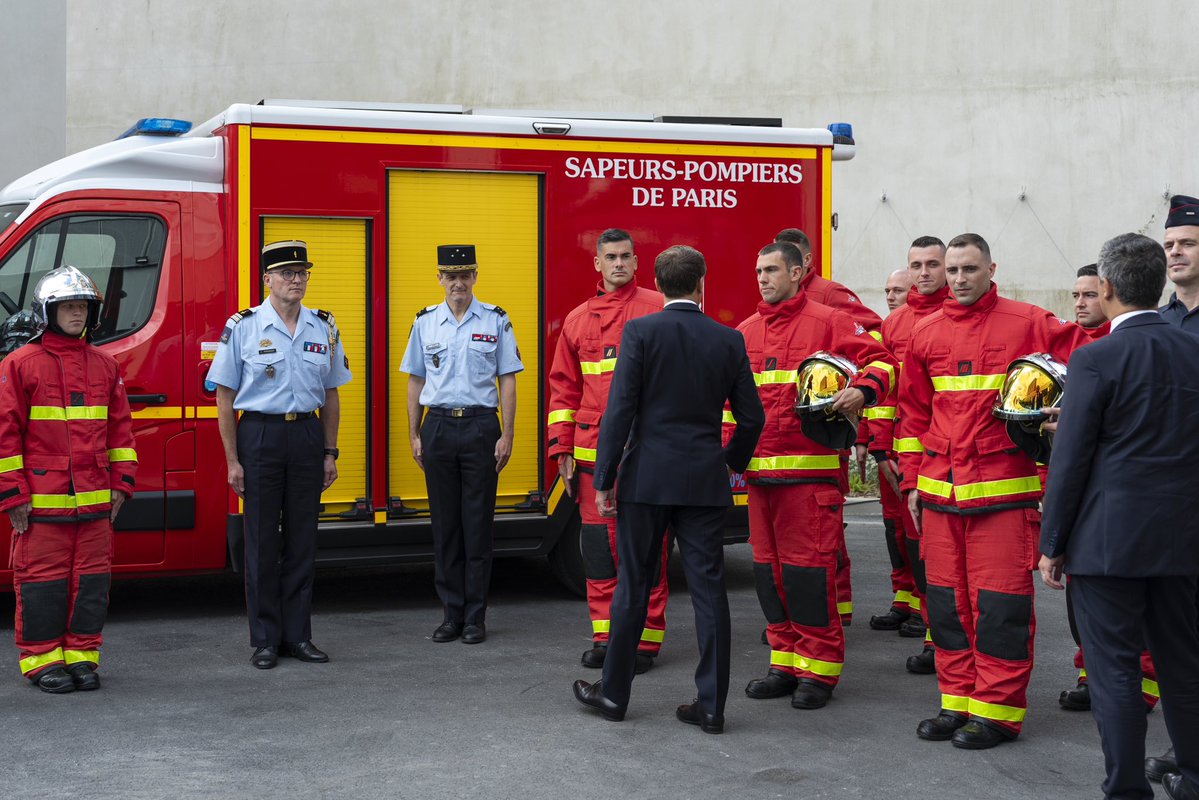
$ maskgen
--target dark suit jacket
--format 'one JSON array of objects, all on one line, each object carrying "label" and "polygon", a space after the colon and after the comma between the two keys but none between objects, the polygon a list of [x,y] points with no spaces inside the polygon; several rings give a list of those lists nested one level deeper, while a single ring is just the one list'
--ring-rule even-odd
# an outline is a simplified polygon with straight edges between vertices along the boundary
[{"label": "dark suit jacket", "polygon": [[[619,500],[638,503],[691,506],[727,506],[733,503],[726,465],[739,472],[747,467],[766,419],[753,378],[743,338],[737,331],[709,319],[693,304],[681,303],[626,323],[605,413],[601,425],[594,477],[595,489],[608,490],[616,483],[619,464]],[[726,398],[738,423],[727,449],[721,446],[721,419]]]},{"label": "dark suit jacket", "polygon": [[1042,526],[1041,552],[1051,557],[1066,554],[1065,571],[1079,575],[1134,577],[1199,574],[1199,483],[1195,478],[1199,460],[1199,337],[1170,325],[1154,312],[1125,319],[1111,335],[1075,351],[1070,359],[1059,429],[1054,442]]}]

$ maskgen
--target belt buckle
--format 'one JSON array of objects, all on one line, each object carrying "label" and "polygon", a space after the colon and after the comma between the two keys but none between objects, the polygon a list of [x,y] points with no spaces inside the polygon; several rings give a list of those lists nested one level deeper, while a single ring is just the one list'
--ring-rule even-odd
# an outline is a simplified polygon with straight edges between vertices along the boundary
[{"label": "belt buckle", "polygon": [[297,412],[287,412],[282,416],[284,416],[284,420],[289,422],[297,420]]},{"label": "belt buckle", "polygon": [[466,408],[454,408],[450,410],[450,416],[456,418],[461,418],[465,416]]}]

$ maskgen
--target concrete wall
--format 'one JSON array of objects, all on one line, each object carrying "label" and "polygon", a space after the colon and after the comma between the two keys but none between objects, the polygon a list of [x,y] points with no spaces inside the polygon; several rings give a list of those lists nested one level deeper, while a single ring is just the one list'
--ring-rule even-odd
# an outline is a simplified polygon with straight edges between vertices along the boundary
[{"label": "concrete wall", "polygon": [[266,97],[457,103],[470,107],[525,107],[690,114],[773,115],[796,127],[854,122],[859,156],[835,167],[835,204],[842,225],[836,235],[833,273],[881,310],[884,276],[904,262],[910,239],[927,232],[947,238],[970,229],[990,239],[1005,292],[1066,313],[1074,267],[1093,260],[1104,238],[1131,229],[1159,237],[1168,192],[1198,194],[1199,62],[1195,5],[1181,0],[1077,0],[992,3],[927,0],[857,2],[692,0],[547,2],[259,0],[255,3],[131,0],[70,0],[67,27],[67,150],[73,151],[110,139],[141,115],[171,115],[202,121],[232,102]]},{"label": "concrete wall", "polygon": [[0,13],[0,187],[15,178],[66,154],[66,41],[63,33],[66,22],[66,0],[4,0]]}]

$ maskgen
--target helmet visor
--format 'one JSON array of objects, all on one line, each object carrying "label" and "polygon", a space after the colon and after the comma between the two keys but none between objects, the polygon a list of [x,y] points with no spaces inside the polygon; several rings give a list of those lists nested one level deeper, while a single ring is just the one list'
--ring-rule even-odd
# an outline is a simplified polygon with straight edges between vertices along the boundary
[{"label": "helmet visor", "polygon": [[1044,421],[1042,409],[1058,405],[1063,394],[1064,382],[1048,366],[1030,361],[1019,360],[1010,367],[993,410],[994,415],[1003,419],[1017,421]]}]

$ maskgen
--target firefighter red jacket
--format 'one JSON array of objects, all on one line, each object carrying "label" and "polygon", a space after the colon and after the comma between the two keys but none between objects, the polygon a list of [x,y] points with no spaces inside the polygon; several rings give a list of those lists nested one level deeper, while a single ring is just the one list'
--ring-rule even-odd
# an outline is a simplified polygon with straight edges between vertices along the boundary
[{"label": "firefighter red jacket", "polygon": [[970,306],[962,306],[952,297],[936,312],[917,323],[911,337],[900,380],[898,436],[895,449],[900,453],[903,491],[917,490],[925,506],[966,513],[1036,505],[1043,489],[1034,461],[1010,441],[1003,420],[993,417],[992,408],[1005,379],[1007,367],[1016,358],[1036,352],[1047,352],[1065,364],[1073,351],[1091,341],[1082,328],[1036,306],[999,297],[993,282],[988,293]]},{"label": "firefighter red jacket", "polygon": [[[889,352],[871,336],[868,330],[844,313],[815,302],[802,289],[794,298],[775,304],[760,303],[757,312],[738,326],[745,339],[751,366],[767,416],[766,424],[745,475],[747,480],[757,483],[790,483],[820,479],[837,481],[841,473],[840,453],[814,442],[803,434],[801,421],[794,411],[797,394],[796,380],[800,364],[816,351],[827,351],[853,360],[861,370],[851,385],[871,390],[876,404],[884,400],[892,389],[895,377],[895,361]],[[734,421],[726,410],[726,435]]]},{"label": "firefighter red jacket", "polygon": [[570,455],[587,467],[594,466],[600,421],[606,405],[624,326],[629,320],[663,310],[662,294],[638,286],[631,282],[610,293],[604,293],[601,281],[597,296],[579,305],[565,318],[550,371],[547,431],[549,456]]},{"label": "firefighter red jacket", "polygon": [[[883,321],[882,328],[883,345],[895,356],[901,373],[913,328],[917,322],[941,308],[949,293],[947,284],[932,295],[924,296],[914,287],[910,290],[905,304],[894,311]],[[869,446],[870,452],[884,452],[890,454],[894,449],[893,436],[898,404],[898,385],[895,391],[882,403],[865,411],[863,417],[868,420],[871,439]]]},{"label": "firefighter red jacket", "polygon": [[130,409],[117,361],[84,340],[47,332],[39,339],[24,345],[0,362],[0,511],[32,503],[32,521],[71,521],[102,518],[110,513],[112,491],[133,495],[136,464]]}]

